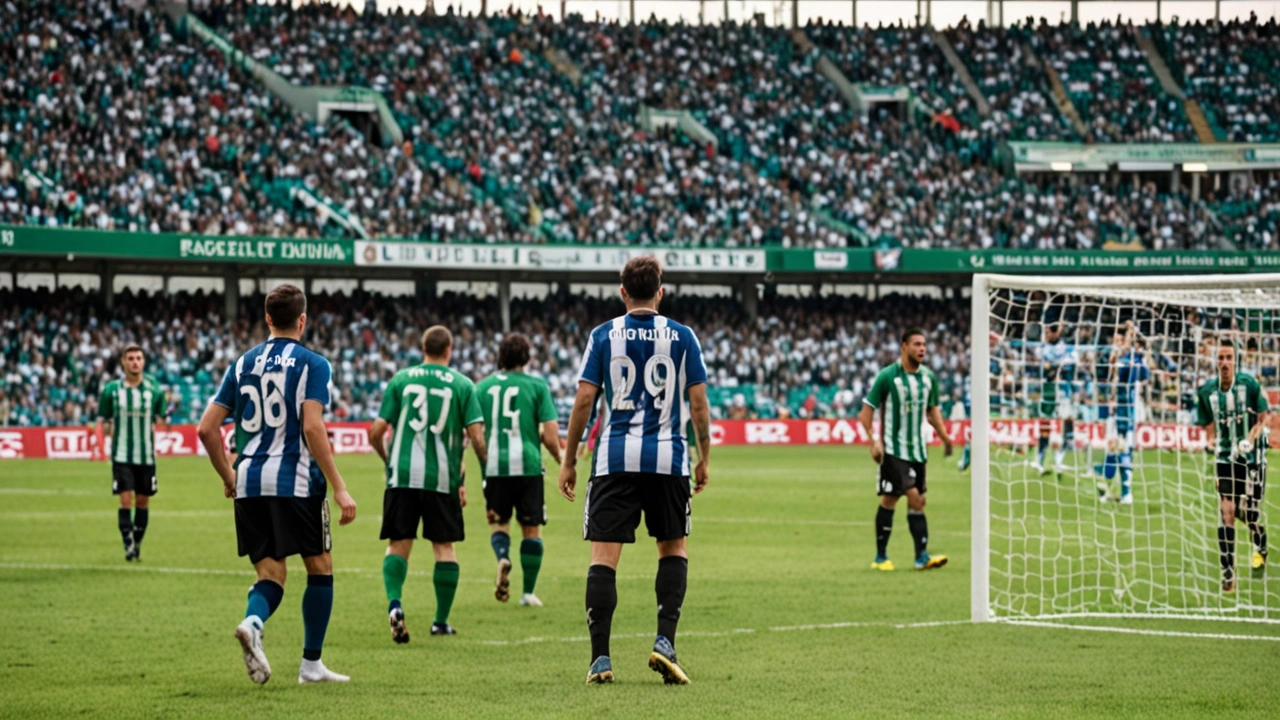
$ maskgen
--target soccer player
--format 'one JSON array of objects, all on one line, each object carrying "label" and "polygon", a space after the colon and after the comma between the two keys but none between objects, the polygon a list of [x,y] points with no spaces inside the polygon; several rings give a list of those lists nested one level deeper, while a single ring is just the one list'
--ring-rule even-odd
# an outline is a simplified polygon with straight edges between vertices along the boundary
[{"label": "soccer player", "polygon": [[143,350],[137,345],[129,345],[122,354],[120,362],[125,378],[112,380],[103,387],[99,402],[95,436],[101,438],[108,434],[112,436],[112,492],[119,496],[118,527],[122,538],[126,561],[140,560],[140,549],[149,521],[149,500],[157,491],[154,430],[163,424],[167,404],[166,395],[154,378],[143,376],[146,360]]},{"label": "soccer player", "polygon": [[[872,440],[871,453],[873,461],[880,466],[877,490],[880,500],[875,521],[877,553],[872,568],[890,572],[895,568],[887,553],[896,504],[904,494],[908,501],[908,525],[914,540],[916,570],[929,570],[944,566],[948,562],[945,555],[930,556],[927,550],[928,533],[925,509],[927,450],[922,427],[927,420],[943,442],[945,455],[950,456],[954,447],[941,417],[937,377],[924,363],[927,349],[924,331],[912,328],[901,334],[901,358],[878,373],[859,413],[859,421]],[[873,423],[877,410],[881,416],[881,437],[875,437]]]},{"label": "soccer player", "polygon": [[480,382],[477,387],[487,433],[487,455],[483,485],[487,517],[491,530],[491,543],[498,563],[495,598],[503,603],[509,599],[509,576],[511,571],[509,526],[513,511],[523,531],[520,552],[523,586],[520,606],[542,607],[542,602],[534,593],[543,555],[541,528],[546,522],[543,468],[539,440],[559,466],[561,459],[558,418],[547,382],[524,372],[530,356],[530,343],[524,335],[510,332],[500,343],[498,353],[498,371]]},{"label": "soccer player", "polygon": [[[666,684],[688,684],[689,678],[676,660],[675,637],[686,590],[688,567],[686,539],[690,531],[692,495],[702,492],[709,480],[710,414],[706,391],[707,376],[699,342],[691,329],[657,313],[663,296],[662,267],[654,256],[637,256],[621,270],[621,296],[628,312],[593,329],[585,351],[559,479],[560,493],[571,502],[575,497],[577,450],[598,395],[603,393],[607,408],[584,500],[584,539],[591,541],[591,564],[587,573],[586,608],[592,659],[587,684],[613,682],[609,647],[612,617],[617,604],[616,571],[623,545],[633,543],[642,512],[650,535],[656,540],[659,559],[655,588],[658,608],[657,634],[648,666],[662,675]],[[691,419],[699,452],[690,492],[690,450],[682,430]]]},{"label": "soccer player", "polygon": [[1059,482],[1061,480],[1066,452],[1074,442],[1074,412],[1071,401],[1071,383],[1075,362],[1074,353],[1064,340],[1063,327],[1059,322],[1045,326],[1044,342],[1039,351],[1042,375],[1041,395],[1038,407],[1039,435],[1037,458],[1032,467],[1044,476],[1049,472],[1045,466],[1046,453],[1049,446],[1053,419],[1062,419],[1062,443],[1055,452],[1054,461]]},{"label": "soccer player", "polygon": [[[1133,323],[1129,322],[1122,333],[1116,334],[1110,360],[1110,386],[1112,394],[1112,412],[1116,436],[1119,440],[1120,453],[1118,459],[1120,486],[1119,503],[1127,505],[1133,503],[1132,488],[1133,454],[1135,438],[1138,395],[1142,383],[1150,379],[1150,372],[1143,349],[1143,344]],[[1100,483],[1100,494],[1104,500],[1110,497],[1105,483]]]},{"label": "soccer player", "polygon": [[1266,460],[1266,441],[1260,442],[1267,427],[1268,403],[1259,383],[1252,375],[1238,370],[1240,347],[1226,341],[1219,346],[1217,358],[1218,377],[1210,380],[1197,390],[1197,424],[1207,428],[1207,450],[1215,455],[1216,483],[1221,513],[1218,532],[1223,592],[1235,591],[1235,523],[1237,516],[1246,522],[1255,551],[1251,566],[1256,570],[1265,567],[1267,556],[1266,532],[1260,521],[1260,508],[1265,488]]},{"label": "soccer player", "polygon": [[[381,539],[390,541],[382,565],[392,639],[399,644],[410,642],[401,601],[411,552],[421,521],[423,538],[431,541],[435,560],[433,581],[437,603],[431,635],[453,635],[457,632],[448,622],[460,575],[454,544],[465,539],[462,508],[467,504],[463,468],[464,440],[468,439],[482,467],[487,463],[483,418],[473,382],[449,366],[452,354],[452,333],[442,326],[431,326],[422,335],[423,364],[399,371],[386,386],[379,414],[370,428],[370,444],[386,465],[386,489],[384,493]],[[389,430],[392,434],[390,452],[384,443]]]},{"label": "soccer player", "polygon": [[[197,433],[223,483],[225,497],[233,498],[239,556],[248,556],[257,571],[257,582],[250,588],[245,618],[235,631],[251,681],[262,685],[272,677],[262,643],[263,626],[283,598],[287,556],[301,555],[309,577],[302,599],[304,630],[303,656],[298,683],[347,682],[349,677],[328,670],[320,659],[333,603],[333,575],[326,481],[333,486],[335,501],[341,511],[340,524],[348,524],[356,517],[356,505],[337,469],[322,416],[330,401],[331,368],[329,362],[300,344],[306,323],[306,297],[298,287],[283,283],[266,295],[265,319],[271,334],[266,341],[244,354],[227,371],[217,393],[204,413]],[[237,459],[233,469],[224,448],[220,428],[229,414],[235,418]]]}]

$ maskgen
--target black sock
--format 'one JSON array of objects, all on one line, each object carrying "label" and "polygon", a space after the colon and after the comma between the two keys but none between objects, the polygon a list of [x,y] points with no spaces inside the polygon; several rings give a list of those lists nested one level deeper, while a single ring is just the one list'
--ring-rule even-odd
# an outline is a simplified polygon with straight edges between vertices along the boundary
[{"label": "black sock", "polygon": [[1236,530],[1234,526],[1224,526],[1220,525],[1218,529],[1218,536],[1220,552],[1220,558],[1224,579],[1234,578],[1234,571],[1235,561],[1234,552],[1236,536]]},{"label": "black sock", "polygon": [[130,515],[130,509],[121,507],[118,511],[118,525],[121,535],[123,543],[126,548],[133,542],[133,526]]},{"label": "black sock", "polygon": [[149,516],[149,508],[135,508],[133,526],[133,537],[135,544],[141,545],[148,524]]},{"label": "black sock", "polygon": [[887,558],[887,547],[892,530],[894,517],[894,510],[880,505],[877,510],[875,521],[875,526],[877,553],[877,558]]},{"label": "black sock", "polygon": [[593,661],[602,656],[608,656],[612,617],[617,604],[616,579],[616,570],[603,565],[591,565],[588,572],[586,594],[586,609]]},{"label": "black sock", "polygon": [[678,621],[679,621],[687,585],[688,558],[676,556],[668,556],[659,560],[655,583],[655,590],[658,606],[657,635],[665,637],[674,645]]},{"label": "black sock", "polygon": [[925,553],[927,548],[928,532],[927,520],[923,511],[908,510],[908,522],[910,531],[914,541],[915,553],[915,557],[919,558]]},{"label": "black sock", "polygon": [[1050,438],[1047,434],[1039,436],[1037,447],[1038,456],[1043,456],[1047,450],[1050,442]]},{"label": "black sock", "polygon": [[1267,540],[1265,527],[1260,524],[1260,512],[1257,500],[1246,500],[1244,504],[1244,519],[1249,529],[1254,550],[1266,558],[1267,554]]}]

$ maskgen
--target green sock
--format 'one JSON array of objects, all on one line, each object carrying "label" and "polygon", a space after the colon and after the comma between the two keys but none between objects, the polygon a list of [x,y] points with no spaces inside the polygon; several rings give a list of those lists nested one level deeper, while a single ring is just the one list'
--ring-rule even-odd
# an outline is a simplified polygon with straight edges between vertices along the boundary
[{"label": "green sock", "polygon": [[437,562],[434,567],[433,578],[437,601],[437,608],[434,622],[440,624],[446,624],[456,592],[460,574],[459,564],[455,562]]},{"label": "green sock", "polygon": [[529,538],[522,541],[520,548],[520,556],[523,579],[523,594],[533,594],[543,557],[543,544],[541,540]]},{"label": "green sock", "polygon": [[388,601],[393,602],[400,600],[408,569],[408,563],[406,559],[398,555],[388,554],[384,557],[383,568],[384,585]]}]

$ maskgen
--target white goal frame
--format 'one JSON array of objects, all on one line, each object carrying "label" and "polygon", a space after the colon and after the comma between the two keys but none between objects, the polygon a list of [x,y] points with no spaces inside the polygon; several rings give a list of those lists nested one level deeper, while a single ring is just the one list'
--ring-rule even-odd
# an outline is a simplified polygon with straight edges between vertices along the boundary
[{"label": "white goal frame", "polygon": [[971,357],[970,366],[971,388],[971,621],[988,622],[1006,619],[993,616],[991,604],[990,441],[990,395],[989,372],[991,355],[989,346],[990,324],[990,291],[1004,288],[1086,293],[1090,289],[1115,291],[1180,290],[1234,290],[1241,293],[1241,307],[1250,307],[1244,292],[1263,287],[1280,290],[1280,273],[1259,274],[1158,276],[1054,276],[979,274],[973,275],[971,305]]}]

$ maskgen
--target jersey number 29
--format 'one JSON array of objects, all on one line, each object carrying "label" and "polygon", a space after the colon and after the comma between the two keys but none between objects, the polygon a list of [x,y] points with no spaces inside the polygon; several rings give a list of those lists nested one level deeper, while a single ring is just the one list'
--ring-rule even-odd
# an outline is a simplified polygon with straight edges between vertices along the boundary
[{"label": "jersey number 29", "polygon": [[[664,420],[669,417],[676,390],[674,361],[667,355],[653,355],[645,364],[643,371],[644,388],[653,399],[653,406],[660,411]],[[610,364],[610,371],[613,389],[611,408],[615,411],[636,410],[635,403],[630,397],[637,380],[637,369],[630,357],[623,355],[612,357]]]}]

